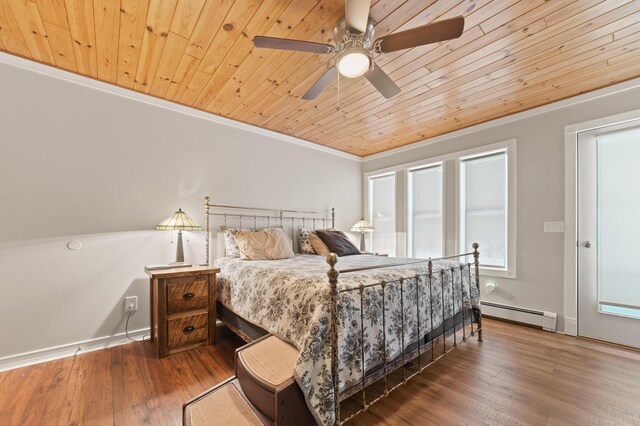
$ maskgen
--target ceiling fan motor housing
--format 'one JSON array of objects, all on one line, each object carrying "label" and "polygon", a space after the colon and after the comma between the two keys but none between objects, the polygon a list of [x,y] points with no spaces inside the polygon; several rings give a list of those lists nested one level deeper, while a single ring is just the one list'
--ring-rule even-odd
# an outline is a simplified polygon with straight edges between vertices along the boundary
[{"label": "ceiling fan motor housing", "polygon": [[364,33],[352,32],[347,26],[345,17],[342,17],[336,24],[333,31],[334,42],[336,43],[335,50],[339,53],[349,48],[356,47],[368,50],[371,49],[374,35],[374,27],[375,23],[373,19],[369,18],[366,31]]}]

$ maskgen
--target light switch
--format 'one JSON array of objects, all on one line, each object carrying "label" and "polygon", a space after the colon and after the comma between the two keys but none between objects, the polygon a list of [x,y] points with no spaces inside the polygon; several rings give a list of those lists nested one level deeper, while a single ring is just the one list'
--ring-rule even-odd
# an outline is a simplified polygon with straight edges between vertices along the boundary
[{"label": "light switch", "polygon": [[562,233],[565,231],[565,227],[564,222],[544,222],[544,232],[547,233]]}]

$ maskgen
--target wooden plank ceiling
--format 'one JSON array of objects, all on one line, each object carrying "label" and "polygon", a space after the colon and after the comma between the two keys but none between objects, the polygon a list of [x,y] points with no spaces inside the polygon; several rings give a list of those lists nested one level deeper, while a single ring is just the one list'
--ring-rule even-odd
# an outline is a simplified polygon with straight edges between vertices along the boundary
[{"label": "wooden plank ceiling", "polygon": [[0,0],[0,50],[147,94],[356,154],[365,156],[514,113],[640,76],[640,0],[374,0],[370,16],[375,19],[377,36],[458,15],[466,17],[465,33],[456,40],[378,56],[375,61],[396,81],[403,91],[390,101],[383,98],[365,79],[342,79],[313,101],[300,100],[300,96],[322,75],[332,56],[252,48],[252,36],[265,35],[331,43],[333,25],[344,13],[344,0]]}]

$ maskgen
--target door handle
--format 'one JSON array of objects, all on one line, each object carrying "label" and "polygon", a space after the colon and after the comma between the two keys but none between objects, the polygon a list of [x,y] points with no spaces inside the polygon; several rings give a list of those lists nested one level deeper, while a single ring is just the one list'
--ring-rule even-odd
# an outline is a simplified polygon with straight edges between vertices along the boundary
[{"label": "door handle", "polygon": [[590,248],[592,245],[593,244],[589,241],[584,241],[582,245],[586,248]]}]

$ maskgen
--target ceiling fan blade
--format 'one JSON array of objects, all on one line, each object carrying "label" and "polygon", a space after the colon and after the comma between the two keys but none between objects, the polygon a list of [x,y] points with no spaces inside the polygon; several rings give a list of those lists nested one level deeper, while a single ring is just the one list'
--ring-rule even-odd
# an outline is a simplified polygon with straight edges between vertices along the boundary
[{"label": "ceiling fan blade", "polygon": [[325,73],[302,97],[302,99],[307,100],[312,100],[316,98],[320,93],[330,85],[337,76],[337,69],[334,67],[330,67]]},{"label": "ceiling fan blade", "polygon": [[345,18],[348,29],[360,33],[365,33],[368,23],[371,0],[345,0]]},{"label": "ceiling fan blade", "polygon": [[457,38],[460,37],[464,29],[464,19],[461,15],[460,16],[435,22],[408,30],[397,33],[391,34],[376,40],[376,44],[379,43],[381,52],[391,52]]},{"label": "ceiling fan blade", "polygon": [[254,46],[260,48],[268,48],[284,50],[300,51],[314,53],[328,53],[333,51],[333,46],[326,44],[299,40],[287,39],[263,36],[255,36],[253,40]]},{"label": "ceiling fan blade", "polygon": [[400,93],[401,90],[389,76],[378,66],[374,62],[373,68],[363,75],[385,98],[389,99]]}]

